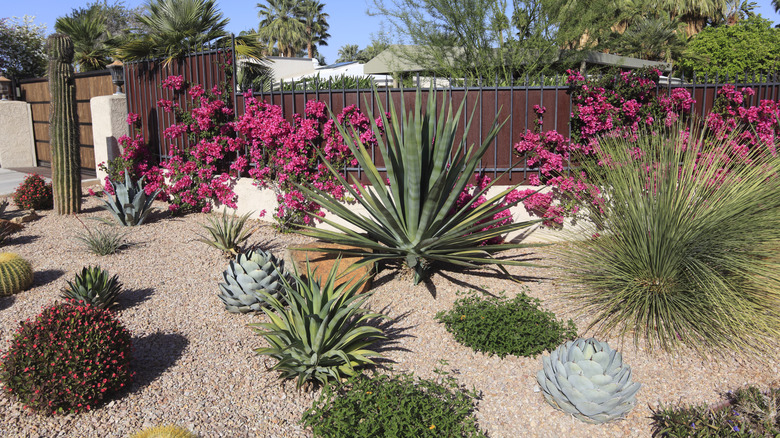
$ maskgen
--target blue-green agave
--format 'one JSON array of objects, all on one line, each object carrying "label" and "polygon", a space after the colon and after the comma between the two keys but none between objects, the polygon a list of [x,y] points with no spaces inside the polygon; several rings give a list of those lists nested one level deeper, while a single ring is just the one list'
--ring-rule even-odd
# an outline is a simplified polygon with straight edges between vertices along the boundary
[{"label": "blue-green agave", "polygon": [[621,353],[611,349],[607,343],[591,338],[585,339],[581,338],[574,341],[569,341],[560,346],[549,355],[543,357],[543,369],[537,372],[537,380],[546,401],[555,408],[571,414],[581,420],[590,423],[601,423],[624,417],[636,404],[635,395],[641,385],[631,381],[631,368],[623,363]]},{"label": "blue-green agave", "polygon": [[133,183],[128,172],[125,172],[125,183],[110,181],[114,191],[114,197],[108,196],[107,200],[103,200],[103,208],[111,212],[120,224],[127,226],[131,226],[140,225],[144,222],[151,210],[152,203],[162,189],[159,189],[150,195],[147,196],[144,190],[145,176]]},{"label": "blue-green agave", "polygon": [[245,253],[238,254],[235,260],[230,262],[229,267],[223,273],[224,282],[219,284],[220,293],[219,297],[223,302],[227,310],[232,313],[245,313],[259,311],[262,307],[267,305],[264,294],[268,294],[276,299],[281,299],[280,295],[283,290],[283,279],[287,274],[284,265],[284,260],[279,259],[271,253],[260,250],[251,250]]}]

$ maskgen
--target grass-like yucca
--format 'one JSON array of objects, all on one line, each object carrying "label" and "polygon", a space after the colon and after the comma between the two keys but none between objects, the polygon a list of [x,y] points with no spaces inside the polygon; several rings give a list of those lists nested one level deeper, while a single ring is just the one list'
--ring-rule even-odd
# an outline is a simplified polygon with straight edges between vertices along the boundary
[{"label": "grass-like yucca", "polygon": [[[717,352],[723,348],[768,351],[776,347],[774,340],[780,339],[780,265],[777,250],[780,239],[780,158],[763,146],[755,146],[745,160],[730,156],[732,137],[717,141],[694,129],[686,146],[686,136],[677,128],[655,135],[645,132],[635,144],[619,138],[605,138],[600,141],[599,160],[610,164],[600,171],[594,160],[582,165],[595,184],[602,188],[605,201],[604,212],[594,214],[595,225],[600,229],[598,237],[578,241],[562,250],[573,288],[571,293],[595,318],[589,329],[595,327],[603,332],[617,331],[622,335],[633,334],[635,344],[644,337],[649,345],[669,351],[684,344],[701,352]],[[645,153],[636,160],[634,147],[640,147]]]}]

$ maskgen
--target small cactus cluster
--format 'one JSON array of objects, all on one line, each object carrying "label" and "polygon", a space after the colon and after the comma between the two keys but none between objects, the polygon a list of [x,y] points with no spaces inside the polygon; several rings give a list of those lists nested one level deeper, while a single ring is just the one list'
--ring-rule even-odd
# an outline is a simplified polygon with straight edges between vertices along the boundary
[{"label": "small cactus cluster", "polygon": [[33,271],[30,263],[16,254],[7,252],[5,253],[0,253],[0,296],[7,296],[17,293],[30,287],[33,282]]}]

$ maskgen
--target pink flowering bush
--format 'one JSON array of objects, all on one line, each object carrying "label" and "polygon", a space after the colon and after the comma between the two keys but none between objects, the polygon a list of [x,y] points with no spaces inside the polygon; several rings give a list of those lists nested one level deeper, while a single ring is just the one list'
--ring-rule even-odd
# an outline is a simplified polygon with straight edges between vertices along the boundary
[{"label": "pink flowering bush", "polygon": [[[370,120],[353,105],[345,108],[334,120],[329,117],[325,104],[317,101],[307,101],[303,116],[295,114],[291,123],[284,119],[281,107],[260,101],[246,94],[246,113],[235,122],[236,132],[242,135],[249,148],[249,175],[255,178],[257,186],[272,188],[276,192],[279,205],[274,217],[282,230],[289,230],[297,224],[311,224],[311,216],[323,216],[320,206],[308,198],[297,186],[302,185],[311,186],[331,194],[338,200],[345,200],[346,191],[329,171],[323,160],[327,161],[335,169],[357,166],[357,162],[337,129],[336,124],[354,129],[367,147],[376,146],[376,139],[372,131]],[[381,120],[376,120],[377,124],[381,127]]]},{"label": "pink flowering bush", "polygon": [[757,148],[769,150],[772,154],[776,153],[775,141],[780,133],[780,106],[777,101],[767,100],[761,100],[758,106],[743,107],[744,100],[756,94],[752,88],[744,87],[738,92],[734,85],[727,84],[720,89],[712,111],[707,117],[706,122],[707,127],[714,132],[715,137],[719,139],[726,139],[736,130],[740,131],[738,138],[730,140],[733,155],[740,157],[748,156],[749,152]]},{"label": "pink flowering bush", "polygon": [[10,342],[9,348],[2,357],[0,377],[7,393],[20,401],[26,408],[46,414],[75,413],[95,408],[110,395],[127,387],[134,374],[130,369],[132,348],[130,333],[115,317],[111,311],[88,305],[81,305],[71,300],[64,303],[57,303],[47,308],[33,320],[23,321]]},{"label": "pink flowering bush", "polygon": [[[493,181],[488,175],[479,175],[475,177],[475,184],[467,184],[464,189],[459,195],[456,201],[454,208],[450,211],[450,216],[465,208],[472,210],[478,207],[488,201],[487,197],[483,192],[475,201],[470,202]],[[518,200],[522,199],[524,195],[520,190],[512,190],[501,200],[497,204],[505,209],[496,212],[492,217],[485,218],[477,222],[475,225],[485,225],[484,227],[473,232],[485,231],[511,224],[513,220],[509,207],[517,204]],[[502,236],[497,236],[481,242],[480,246],[501,244],[505,241]],[[465,235],[474,234],[472,232]]]}]

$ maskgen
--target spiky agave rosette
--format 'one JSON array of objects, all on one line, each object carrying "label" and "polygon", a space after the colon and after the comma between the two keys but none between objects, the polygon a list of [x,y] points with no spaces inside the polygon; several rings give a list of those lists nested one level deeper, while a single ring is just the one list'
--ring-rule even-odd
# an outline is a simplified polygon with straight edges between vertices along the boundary
[{"label": "spiky agave rosette", "polygon": [[538,371],[537,380],[546,401],[555,408],[571,414],[581,420],[590,423],[602,423],[624,417],[636,404],[635,395],[641,385],[631,381],[631,368],[623,363],[621,354],[617,350],[612,350],[606,342],[601,342],[593,338],[585,339],[581,338],[574,341],[567,341],[542,359],[543,369]]}]

